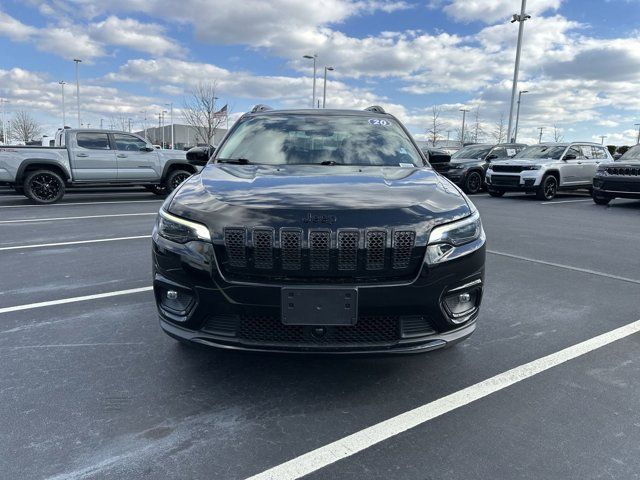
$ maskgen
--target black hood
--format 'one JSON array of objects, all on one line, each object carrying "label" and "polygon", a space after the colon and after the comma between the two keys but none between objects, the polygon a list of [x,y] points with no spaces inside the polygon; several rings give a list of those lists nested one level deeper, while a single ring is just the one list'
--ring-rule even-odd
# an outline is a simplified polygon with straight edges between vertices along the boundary
[{"label": "black hood", "polygon": [[295,165],[275,166],[253,165],[211,164],[186,181],[174,197],[169,208],[171,213],[206,224],[218,239],[222,228],[229,226],[241,226],[304,227],[306,223],[314,227],[353,228],[413,226],[417,231],[430,229],[433,225],[468,216],[470,209],[465,198],[450,182],[426,168]]}]

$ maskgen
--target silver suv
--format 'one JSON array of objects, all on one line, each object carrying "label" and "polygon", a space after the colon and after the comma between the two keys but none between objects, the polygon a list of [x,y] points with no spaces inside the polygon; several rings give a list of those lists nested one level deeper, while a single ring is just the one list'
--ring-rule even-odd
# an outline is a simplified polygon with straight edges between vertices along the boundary
[{"label": "silver suv", "polygon": [[554,198],[558,190],[565,190],[581,188],[590,189],[598,164],[614,161],[605,147],[599,144],[587,142],[573,142],[571,143],[549,143],[534,145],[523,150],[509,160],[491,162],[486,174],[486,181],[490,196],[501,197],[506,192],[522,192],[535,193],[540,200],[550,200]]}]

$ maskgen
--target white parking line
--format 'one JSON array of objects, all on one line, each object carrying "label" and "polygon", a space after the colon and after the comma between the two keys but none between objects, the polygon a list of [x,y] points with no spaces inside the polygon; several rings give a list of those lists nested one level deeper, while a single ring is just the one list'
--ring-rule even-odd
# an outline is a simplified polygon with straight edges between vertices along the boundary
[{"label": "white parking line", "polygon": [[449,412],[455,410],[545,371],[634,334],[640,332],[640,320],[631,323],[533,361],[514,368],[441,398],[381,422],[314,450],[253,476],[248,480],[295,480],[355,454],[390,438]]},{"label": "white parking line", "polygon": [[50,218],[22,219],[14,220],[10,220],[0,221],[0,224],[7,224],[24,223],[35,222],[58,221],[66,220],[87,219],[118,217],[145,216],[151,215],[156,216],[157,212],[151,213],[138,213],[116,214],[95,215],[89,216],[58,217]]},{"label": "white parking line", "polygon": [[84,347],[109,346],[128,346],[137,345],[135,346],[143,345],[143,342],[111,342],[109,343],[93,343],[71,344],[60,344],[38,345],[15,346],[1,347],[0,346],[0,350],[10,350],[33,349],[38,349],[61,348]]},{"label": "white parking line", "polygon": [[0,209],[7,208],[16,208],[39,207],[51,207],[58,206],[81,205],[87,205],[110,204],[129,204],[148,203],[163,202],[163,199],[158,199],[156,200],[143,200],[121,201],[112,201],[90,202],[78,202],[60,203],[41,205],[34,204],[16,205],[10,205],[0,206]]},{"label": "white parking line", "polygon": [[550,266],[556,267],[593,275],[622,281],[636,284],[640,284],[640,280],[620,276],[597,271],[573,266],[540,260],[508,253],[490,250],[487,250],[488,253],[496,255],[520,260]]},{"label": "white parking line", "polygon": [[97,243],[109,242],[118,241],[138,239],[143,239],[150,238],[152,235],[142,235],[140,236],[134,236],[111,238],[99,239],[76,241],[53,243],[46,244],[24,245],[12,246],[4,247],[0,247],[0,251],[28,249],[38,248],[55,247],[73,245]]},{"label": "white parking line", "polygon": [[550,205],[568,203],[586,202],[590,202],[594,201],[591,199],[581,199],[579,200],[573,200],[553,201],[541,202],[541,205]]},{"label": "white parking line", "polygon": [[150,291],[154,288],[151,286],[130,289],[83,296],[66,298],[57,300],[34,303],[1,308],[0,309],[0,314],[51,306],[86,301],[125,295]]}]

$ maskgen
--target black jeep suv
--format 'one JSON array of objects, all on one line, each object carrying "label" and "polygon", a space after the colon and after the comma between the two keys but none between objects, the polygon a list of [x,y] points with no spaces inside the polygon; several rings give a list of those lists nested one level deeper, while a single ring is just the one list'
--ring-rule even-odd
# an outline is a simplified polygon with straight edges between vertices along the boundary
[{"label": "black jeep suv", "polygon": [[612,163],[603,163],[598,166],[593,182],[592,196],[595,204],[605,205],[615,198],[621,198],[640,199],[640,145],[636,145],[630,149],[623,155]]},{"label": "black jeep suv", "polygon": [[234,125],[202,172],[189,178],[169,196],[160,211],[153,233],[153,263],[154,291],[163,330],[178,340],[230,349],[288,352],[371,353],[420,352],[450,345],[473,333],[484,286],[485,237],[477,210],[459,189],[431,169],[416,144],[401,123],[377,106],[364,111],[306,110],[277,111],[258,105]]}]

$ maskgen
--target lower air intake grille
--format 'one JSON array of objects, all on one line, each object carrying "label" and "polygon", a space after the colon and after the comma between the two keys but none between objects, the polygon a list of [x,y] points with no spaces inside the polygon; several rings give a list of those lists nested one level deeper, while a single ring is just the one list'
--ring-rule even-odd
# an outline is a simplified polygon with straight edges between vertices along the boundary
[{"label": "lower air intake grille", "polygon": [[353,326],[326,327],[326,333],[322,336],[314,336],[311,327],[282,324],[278,318],[270,316],[256,316],[252,315],[242,317],[238,334],[239,338],[248,342],[264,342],[282,344],[312,345],[317,344],[370,344],[393,343],[400,339],[400,321],[398,316],[365,316],[359,317],[357,324]]}]

